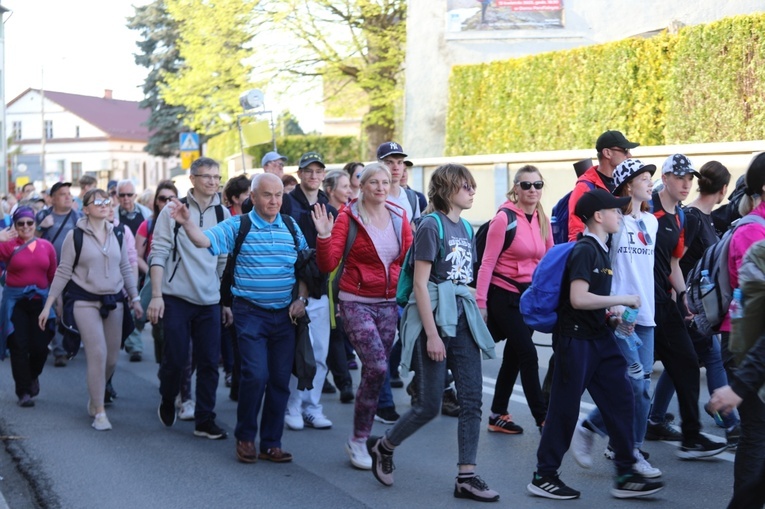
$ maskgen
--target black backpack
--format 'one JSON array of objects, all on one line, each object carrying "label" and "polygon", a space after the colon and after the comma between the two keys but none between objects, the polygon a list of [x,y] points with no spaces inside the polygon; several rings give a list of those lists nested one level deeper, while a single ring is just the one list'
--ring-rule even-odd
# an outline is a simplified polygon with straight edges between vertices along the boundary
[{"label": "black backpack", "polygon": [[[177,238],[181,225],[176,222],[174,227],[173,234],[173,239],[172,260],[176,262],[177,254]],[[215,205],[215,210],[217,223],[223,222],[225,218],[223,210],[223,206],[219,203],[220,204]],[[189,207],[187,199],[185,197],[178,200],[188,208]]]},{"label": "black backpack", "polygon": [[[79,261],[79,260],[83,242],[83,230],[77,227],[73,228],[73,238],[75,253],[75,258],[72,267],[72,273],[77,266]],[[124,231],[125,225],[121,223],[113,227],[113,233],[117,238],[120,249],[122,248],[124,237]]]},{"label": "black backpack", "polygon": [[[476,260],[473,265],[473,281],[468,285],[475,288],[477,283],[478,274],[482,261],[486,245],[486,240],[491,219],[480,226],[476,234]],[[506,251],[510,246],[515,236],[517,228],[517,217],[514,211],[504,207],[499,209],[506,214],[508,219],[508,225],[506,230],[504,243],[500,254]],[[515,285],[516,283],[504,276],[496,272],[493,274]]]}]

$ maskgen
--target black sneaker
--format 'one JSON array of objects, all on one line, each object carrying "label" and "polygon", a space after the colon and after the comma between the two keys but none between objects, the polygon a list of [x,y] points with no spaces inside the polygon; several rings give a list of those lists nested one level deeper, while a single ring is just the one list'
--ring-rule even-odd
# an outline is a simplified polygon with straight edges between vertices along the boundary
[{"label": "black sneaker", "polygon": [[381,446],[382,438],[375,436],[370,436],[366,442],[367,450],[372,459],[372,472],[376,479],[385,486],[391,486],[393,483],[393,477],[392,473],[395,468],[392,458],[393,454],[387,454],[382,451]]},{"label": "black sneaker", "polygon": [[168,400],[162,399],[159,405],[158,410],[158,414],[159,418],[163,425],[167,427],[172,427],[176,420],[176,410],[173,399]]},{"label": "black sneaker", "polygon": [[325,379],[322,391],[323,394],[332,394],[336,393],[336,389],[328,379]]},{"label": "black sneaker", "polygon": [[677,452],[677,456],[682,459],[698,459],[717,455],[724,451],[727,447],[727,443],[715,442],[709,440],[706,436],[699,434],[698,436],[687,440],[683,439],[681,446]]},{"label": "black sneaker", "polygon": [[444,391],[442,399],[442,403],[441,412],[444,415],[458,418],[461,410],[456,394],[454,390],[450,388]]},{"label": "black sneaker", "polygon": [[741,429],[739,423],[729,429],[726,429],[726,433],[727,447],[730,449],[736,449],[740,440],[741,434]]},{"label": "black sneaker", "polygon": [[669,421],[665,421],[656,425],[649,420],[645,437],[646,440],[655,441],[659,440],[664,441],[683,441],[683,434],[670,425]]},{"label": "black sneaker", "polygon": [[523,428],[515,423],[514,422],[509,414],[506,414],[495,417],[489,417],[488,431],[510,434],[519,434],[523,433]]},{"label": "black sneaker", "polygon": [[394,424],[401,416],[396,412],[395,407],[385,407],[383,408],[378,408],[374,418],[377,421],[386,424]]},{"label": "black sneaker", "polygon": [[355,397],[352,385],[349,384],[340,389],[340,399],[341,403],[349,403],[354,400]]},{"label": "black sneaker", "polygon": [[455,482],[454,495],[455,498],[467,498],[478,501],[491,502],[499,500],[500,496],[497,492],[489,488],[487,484],[477,474],[463,479],[458,476]]},{"label": "black sneaker", "polygon": [[527,485],[527,491],[534,495],[552,499],[563,500],[579,498],[580,492],[569,487],[562,482],[557,474],[553,476],[541,477],[534,473],[532,482]]},{"label": "black sneaker", "polygon": [[212,440],[224,439],[227,438],[227,432],[218,426],[212,419],[201,424],[197,424],[195,428],[194,435],[201,437],[205,437]]},{"label": "black sneaker", "polygon": [[664,486],[663,482],[659,481],[651,481],[636,473],[630,473],[616,478],[614,486],[611,490],[612,497],[623,499],[626,498],[634,498],[648,496],[660,491]]},{"label": "black sneaker", "polygon": [[404,383],[402,379],[398,376],[394,376],[396,377],[391,377],[390,382],[390,386],[393,388],[402,388],[404,387]]}]

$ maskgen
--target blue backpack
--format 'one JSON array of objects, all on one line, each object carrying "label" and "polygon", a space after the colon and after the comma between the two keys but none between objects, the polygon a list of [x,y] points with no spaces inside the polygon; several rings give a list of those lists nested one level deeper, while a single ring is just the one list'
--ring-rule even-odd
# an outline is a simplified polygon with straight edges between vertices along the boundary
[{"label": "blue backpack", "polygon": [[[571,192],[569,192],[560,199],[552,209],[551,221],[551,225],[554,244],[563,244],[569,242],[568,236],[569,236],[568,226],[569,220],[569,204]],[[595,189],[596,185],[586,180],[578,180],[576,183],[583,182],[588,186],[589,190]]]},{"label": "blue backpack", "polygon": [[566,272],[566,264],[572,250],[578,242],[566,242],[553,246],[540,261],[533,273],[531,286],[522,295],[520,301],[520,310],[526,325],[537,331],[545,333],[553,332],[558,319],[557,312],[559,305],[561,290]]}]

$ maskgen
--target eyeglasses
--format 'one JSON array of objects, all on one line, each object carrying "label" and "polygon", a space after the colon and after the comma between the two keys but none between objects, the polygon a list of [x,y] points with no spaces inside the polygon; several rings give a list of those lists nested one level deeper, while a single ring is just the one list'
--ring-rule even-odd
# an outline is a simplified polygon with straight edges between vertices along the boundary
[{"label": "eyeglasses", "polygon": [[468,192],[472,192],[475,191],[475,187],[470,185],[467,183],[463,183],[462,185],[462,189],[468,191]]},{"label": "eyeglasses", "polygon": [[645,239],[646,245],[648,245],[652,244],[652,239],[643,220],[641,218],[637,223],[638,227],[643,234]]},{"label": "eyeglasses", "polygon": [[198,174],[192,174],[191,176],[200,178],[207,182],[216,181],[216,182],[220,182],[221,181],[221,177],[220,175]]},{"label": "eyeglasses", "polygon": [[166,196],[164,195],[160,195],[156,197],[160,202],[165,203],[173,199],[173,198],[177,198],[173,195]]},{"label": "eyeglasses", "polygon": [[525,181],[522,181],[517,183],[521,188],[521,189],[526,191],[531,190],[532,186],[537,190],[541,190],[544,186],[544,182],[542,181],[529,182]]},{"label": "eyeglasses", "polygon": [[133,197],[136,194],[134,193],[120,193],[118,194],[119,198]]},{"label": "eyeglasses", "polygon": [[19,221],[14,224],[18,227],[31,226],[32,226],[36,223],[32,220],[28,220],[30,221]]},{"label": "eyeglasses", "polygon": [[626,149],[619,147],[613,147],[609,150],[611,150],[623,153],[625,155],[629,155],[630,153],[630,149]]},{"label": "eyeglasses", "polygon": [[109,199],[95,199],[88,205],[94,205],[98,207],[111,205],[111,200]]}]

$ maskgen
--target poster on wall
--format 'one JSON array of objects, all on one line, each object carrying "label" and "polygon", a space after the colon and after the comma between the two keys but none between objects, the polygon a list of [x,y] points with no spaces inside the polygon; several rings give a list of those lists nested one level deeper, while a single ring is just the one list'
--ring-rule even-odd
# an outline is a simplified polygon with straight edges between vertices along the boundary
[{"label": "poster on wall", "polygon": [[497,31],[560,28],[564,28],[563,7],[563,0],[447,0],[447,33],[478,31]]}]

